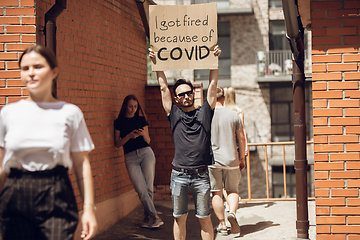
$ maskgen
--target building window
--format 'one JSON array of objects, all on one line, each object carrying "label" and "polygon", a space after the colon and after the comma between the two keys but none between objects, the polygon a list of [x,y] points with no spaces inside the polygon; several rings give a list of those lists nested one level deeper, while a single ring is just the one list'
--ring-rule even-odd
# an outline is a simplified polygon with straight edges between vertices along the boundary
[{"label": "building window", "polygon": [[229,8],[229,0],[191,0],[191,4],[203,4],[216,2],[217,4],[217,8]]},{"label": "building window", "polygon": [[[271,137],[273,142],[288,141],[293,141],[294,139],[293,99],[292,82],[279,82],[275,83],[270,83],[270,94],[271,126]],[[310,107],[311,91],[311,87],[310,82],[305,82],[305,104],[306,126],[306,130],[307,140],[311,139],[310,132],[311,122]]]},{"label": "building window", "polygon": [[[230,35],[230,23],[228,22],[219,22],[218,25],[218,44],[221,48],[222,51],[220,56],[219,57],[219,80],[224,79],[230,79],[231,56]],[[204,80],[209,78],[209,70],[207,69],[196,69],[198,70],[194,70],[194,77],[195,81],[198,80]]]},{"label": "building window", "polygon": [[269,8],[282,8],[282,0],[269,0]]},{"label": "building window", "polygon": [[285,22],[281,20],[278,20],[274,21],[269,21],[269,50],[290,50],[290,46],[288,41],[286,37],[286,33]]},{"label": "building window", "polygon": [[[273,21],[269,21],[269,50],[290,50],[290,45],[288,40],[286,37],[286,31],[285,22],[282,20],[271,20]],[[308,30],[304,29],[304,49],[307,49],[307,31]]]},{"label": "building window", "polygon": [[[272,166],[272,197],[277,198],[283,198],[284,196],[284,185],[283,166]],[[287,197],[296,197],[296,179],[294,166],[293,165],[291,166],[286,166],[286,173]],[[311,197],[312,193],[311,184],[313,181],[311,176],[312,172],[310,169],[310,166],[308,166],[307,173],[308,197]]]}]

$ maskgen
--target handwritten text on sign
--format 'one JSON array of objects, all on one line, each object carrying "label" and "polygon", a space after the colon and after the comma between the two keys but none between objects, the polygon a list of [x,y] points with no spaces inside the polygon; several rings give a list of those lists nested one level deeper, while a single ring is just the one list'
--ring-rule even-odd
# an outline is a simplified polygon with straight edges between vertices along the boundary
[{"label": "handwritten text on sign", "polygon": [[169,6],[161,5],[150,5],[150,44],[155,53],[158,62],[152,66],[153,71],[184,69],[214,69],[218,67],[218,58],[212,54],[212,49],[217,43],[217,12],[216,3],[208,4],[185,5],[179,6],[173,5]]}]

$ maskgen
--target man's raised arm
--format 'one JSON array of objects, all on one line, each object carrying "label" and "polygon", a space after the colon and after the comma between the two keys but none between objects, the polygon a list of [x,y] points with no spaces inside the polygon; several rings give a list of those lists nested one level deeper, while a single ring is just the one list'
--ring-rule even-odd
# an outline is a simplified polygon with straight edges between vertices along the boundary
[{"label": "man's raised arm", "polygon": [[[158,84],[159,84],[162,98],[162,101],[163,107],[167,115],[170,113],[172,105],[172,99],[170,89],[169,91],[167,80],[165,75],[163,71],[156,71],[157,78]],[[154,64],[156,64],[156,58],[153,50],[150,47],[149,52],[149,56]]]},{"label": "man's raised arm", "polygon": [[[216,104],[217,98],[216,93],[218,78],[218,69],[211,69],[210,72],[209,79],[209,83],[207,96],[207,100],[212,109],[214,109]],[[218,57],[221,53],[221,50],[219,46],[217,44],[214,49],[214,55]]]}]

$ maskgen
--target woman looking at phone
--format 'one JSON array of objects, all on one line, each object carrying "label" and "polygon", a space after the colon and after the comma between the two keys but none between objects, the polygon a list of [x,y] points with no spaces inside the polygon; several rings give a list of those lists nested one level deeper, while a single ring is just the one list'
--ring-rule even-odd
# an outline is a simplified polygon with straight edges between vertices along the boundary
[{"label": "woman looking at phone", "polygon": [[[118,117],[114,122],[115,136],[115,146],[118,148],[123,146],[126,167],[131,181],[135,189],[144,208],[144,219],[142,225],[145,228],[157,228],[164,224],[162,220],[159,217],[153,203],[153,186],[155,174],[155,156],[149,144],[150,140],[148,129],[148,124],[146,120],[146,117],[135,95],[127,95],[124,100]],[[140,111],[142,116],[139,115]]]}]

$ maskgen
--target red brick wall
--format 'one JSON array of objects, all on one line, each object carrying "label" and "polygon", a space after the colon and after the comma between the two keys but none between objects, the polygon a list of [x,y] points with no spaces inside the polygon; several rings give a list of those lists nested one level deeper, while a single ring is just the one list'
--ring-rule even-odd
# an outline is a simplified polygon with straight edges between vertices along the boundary
[{"label": "red brick wall", "polygon": [[359,66],[360,55],[359,51],[360,37],[360,20],[358,16],[360,7],[360,1],[323,1],[311,0],[312,29],[313,95],[314,137],[315,167],[316,224],[317,240],[352,240],[359,239],[360,227],[360,202],[359,198],[360,176],[360,156],[359,152],[360,146],[359,142],[360,126],[360,111],[359,106],[360,96],[359,81],[360,77]]},{"label": "red brick wall", "polygon": [[[58,99],[76,104],[82,109],[90,132],[96,147],[90,154],[91,164],[93,171],[95,186],[95,199],[96,203],[118,196],[133,189],[124,164],[122,149],[118,150],[113,146],[113,121],[117,116],[124,98],[127,94],[135,94],[139,99],[141,104],[145,107],[145,89],[147,72],[146,57],[146,38],[136,4],[134,0],[100,1],[76,0],[78,1],[67,1],[67,9],[57,18],[57,54],[61,72],[58,79]],[[27,94],[20,81],[20,74],[17,64],[19,53],[31,43],[35,42],[45,44],[45,39],[43,34],[45,14],[55,2],[51,0],[36,0],[36,11],[33,0],[8,0],[1,3],[0,19],[0,105],[17,100]],[[81,210],[81,200],[75,180],[75,176],[71,174],[76,195]]]},{"label": "red brick wall", "polygon": [[21,1],[10,0],[6,1],[2,1],[0,9],[0,105],[17,101],[28,93],[24,87],[20,79],[20,73],[18,65],[18,61],[19,53],[36,41],[35,38],[36,29],[35,24],[35,18],[34,1]]},{"label": "red brick wall", "polygon": [[171,163],[173,159],[174,153],[174,148],[172,138],[172,131],[170,127],[170,123],[167,118],[166,114],[162,107],[161,96],[159,86],[148,86],[146,89],[146,114],[148,118],[149,124],[149,132],[151,139],[150,145],[154,152],[156,157],[156,173],[154,185],[154,200],[170,200],[170,191],[169,187],[171,171],[172,167]]}]

